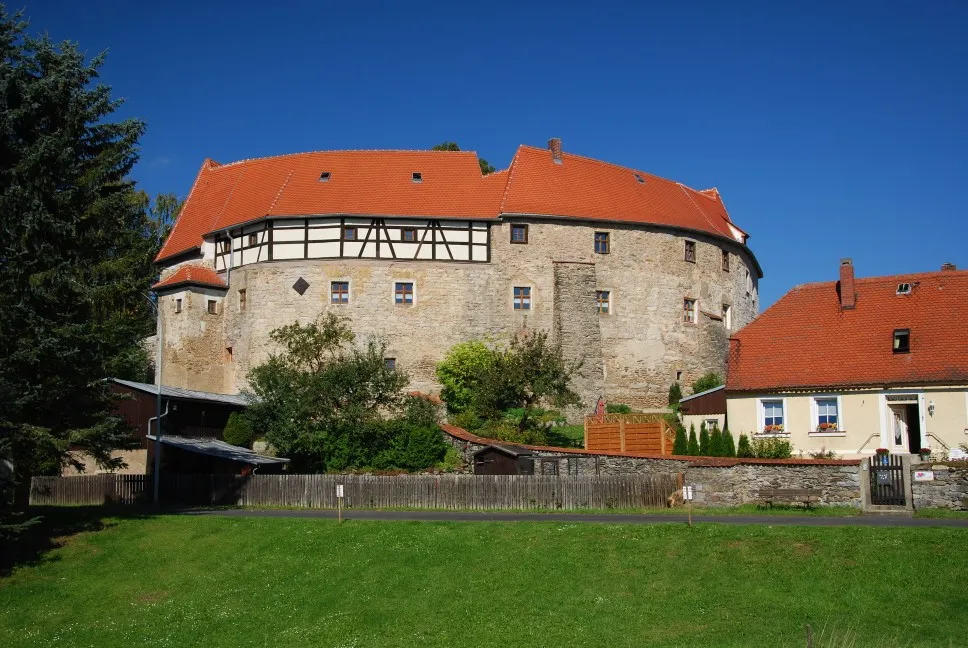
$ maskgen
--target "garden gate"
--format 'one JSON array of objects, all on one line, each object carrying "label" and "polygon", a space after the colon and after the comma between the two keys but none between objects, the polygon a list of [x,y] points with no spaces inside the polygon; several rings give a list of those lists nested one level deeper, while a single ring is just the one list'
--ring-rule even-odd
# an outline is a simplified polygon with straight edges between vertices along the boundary
[{"label": "garden gate", "polygon": [[906,505],[905,494],[904,471],[901,455],[876,455],[870,458],[870,483],[871,505],[891,505],[902,506]]}]

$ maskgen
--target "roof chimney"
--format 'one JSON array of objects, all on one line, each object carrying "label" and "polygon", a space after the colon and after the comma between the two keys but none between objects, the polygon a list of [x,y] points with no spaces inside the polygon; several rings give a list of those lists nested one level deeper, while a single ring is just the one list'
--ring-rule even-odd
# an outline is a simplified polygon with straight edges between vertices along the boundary
[{"label": "roof chimney", "polygon": [[842,310],[854,309],[856,299],[854,270],[851,258],[843,258],[840,263],[840,278],[839,285],[841,306]]},{"label": "roof chimney", "polygon": [[548,146],[553,160],[556,164],[562,164],[562,143],[560,138],[551,138],[548,142]]},{"label": "roof chimney", "polygon": [[944,262],[941,267],[941,271],[953,271],[957,270],[957,268],[955,264],[948,262]]}]

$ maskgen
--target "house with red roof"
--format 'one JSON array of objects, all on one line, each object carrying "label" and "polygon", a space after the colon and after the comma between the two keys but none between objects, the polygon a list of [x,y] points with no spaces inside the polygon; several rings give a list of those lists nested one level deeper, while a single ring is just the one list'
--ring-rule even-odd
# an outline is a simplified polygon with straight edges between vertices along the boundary
[{"label": "house with red roof", "polygon": [[387,362],[407,371],[414,391],[437,393],[435,367],[452,345],[472,339],[504,340],[524,328],[550,331],[570,358],[584,360],[575,386],[591,408],[599,398],[641,407],[665,406],[670,383],[692,381],[709,371],[724,372],[729,336],[757,315],[760,267],[748,244],[748,234],[733,222],[717,189],[697,190],[643,171],[565,152],[559,139],[551,139],[547,148],[520,146],[508,168],[483,176],[476,153],[455,151],[320,151],[220,163],[206,159],[157,260],[165,267],[158,285],[164,381],[169,386],[226,394],[245,389],[247,373],[273,352],[269,332],[294,321],[308,322],[329,311],[344,315],[359,338],[375,337],[385,341]]},{"label": "house with red roof", "polygon": [[941,455],[968,441],[968,273],[946,263],[939,272],[856,279],[851,259],[841,261],[839,280],[796,286],[751,323],[731,337],[726,386],[728,426],[734,434],[790,439],[795,451],[812,452],[825,448],[845,457],[867,456],[884,447],[893,453],[918,453],[923,447]]}]

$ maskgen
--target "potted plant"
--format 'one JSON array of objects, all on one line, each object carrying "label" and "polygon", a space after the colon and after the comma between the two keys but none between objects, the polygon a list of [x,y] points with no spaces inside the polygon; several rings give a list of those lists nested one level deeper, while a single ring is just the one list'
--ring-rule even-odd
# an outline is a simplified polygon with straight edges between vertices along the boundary
[{"label": "potted plant", "polygon": [[919,450],[919,454],[921,461],[929,461],[932,452],[930,448],[922,448]]},{"label": "potted plant", "polygon": [[771,425],[765,425],[763,432],[766,434],[777,433],[781,433],[785,430],[783,424],[775,424]]},{"label": "potted plant", "polygon": [[833,422],[824,422],[818,424],[817,429],[818,432],[834,432],[838,430],[837,423]]},{"label": "potted plant", "polygon": [[877,448],[875,452],[876,452],[876,457],[880,464],[887,465],[889,461],[888,456],[890,451],[886,448]]}]

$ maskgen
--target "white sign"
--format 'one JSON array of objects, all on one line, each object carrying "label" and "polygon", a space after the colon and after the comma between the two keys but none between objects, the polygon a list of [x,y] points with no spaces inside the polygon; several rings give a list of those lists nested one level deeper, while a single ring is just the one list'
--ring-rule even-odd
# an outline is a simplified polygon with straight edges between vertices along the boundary
[{"label": "white sign", "polygon": [[682,493],[683,499],[689,501],[694,499],[693,486],[682,486]]},{"label": "white sign", "polygon": [[948,460],[963,460],[968,459],[968,454],[963,450],[959,448],[954,448],[949,451]]},{"label": "white sign", "polygon": [[918,470],[914,472],[914,481],[934,481],[934,475],[933,471],[929,470]]},{"label": "white sign", "polygon": [[336,484],[336,495],[339,499],[344,497],[344,487],[342,484],[338,484],[337,486]]}]

